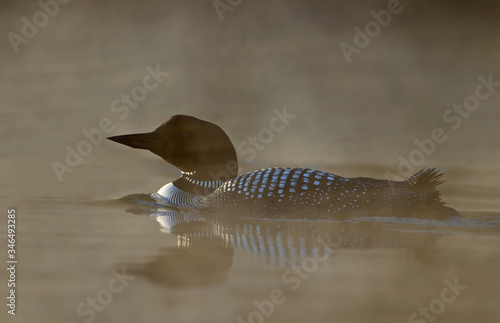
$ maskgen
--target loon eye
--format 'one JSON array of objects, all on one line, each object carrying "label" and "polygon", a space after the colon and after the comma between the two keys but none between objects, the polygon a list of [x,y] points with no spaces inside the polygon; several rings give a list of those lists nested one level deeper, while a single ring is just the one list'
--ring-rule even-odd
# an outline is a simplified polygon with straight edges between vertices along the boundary
[{"label": "loon eye", "polygon": [[181,140],[185,140],[188,139],[188,134],[184,133],[185,134],[181,134],[180,137]]}]

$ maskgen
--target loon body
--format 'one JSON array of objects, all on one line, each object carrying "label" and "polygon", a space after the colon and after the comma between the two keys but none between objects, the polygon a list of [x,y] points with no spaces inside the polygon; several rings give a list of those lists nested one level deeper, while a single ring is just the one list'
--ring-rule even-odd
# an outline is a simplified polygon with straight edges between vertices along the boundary
[{"label": "loon body", "polygon": [[442,183],[442,173],[434,169],[425,169],[415,174],[405,181],[396,181],[368,178],[347,178],[321,171],[305,168],[269,168],[239,175],[236,152],[229,138],[223,130],[215,124],[186,115],[174,115],[153,132],[109,137],[110,140],[135,148],[149,150],[181,170],[182,174],[180,178],[164,186],[156,193],[151,195],[158,203],[172,207],[184,209],[213,211],[218,213],[241,214],[257,216],[265,215],[314,214],[340,214],[356,210],[377,208],[387,210],[403,208],[439,207],[443,205],[436,186]]}]

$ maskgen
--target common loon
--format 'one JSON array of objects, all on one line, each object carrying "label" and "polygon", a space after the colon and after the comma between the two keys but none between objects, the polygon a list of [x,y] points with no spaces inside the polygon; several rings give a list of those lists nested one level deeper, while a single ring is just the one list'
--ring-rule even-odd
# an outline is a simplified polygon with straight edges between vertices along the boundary
[{"label": "common loon", "polygon": [[227,134],[218,125],[190,116],[175,114],[153,132],[115,136],[106,138],[134,148],[149,150],[182,171],[181,177],[159,189],[157,193],[150,195],[159,204],[182,209],[204,210],[222,213],[243,214],[257,216],[265,215],[310,214],[337,214],[364,209],[378,208],[384,210],[393,210],[399,208],[441,207],[443,204],[436,186],[443,183],[442,173],[435,169],[424,169],[403,181],[396,181],[361,177],[355,178],[347,178],[321,171],[305,168],[288,168],[278,167],[263,169],[239,175],[236,151]]}]

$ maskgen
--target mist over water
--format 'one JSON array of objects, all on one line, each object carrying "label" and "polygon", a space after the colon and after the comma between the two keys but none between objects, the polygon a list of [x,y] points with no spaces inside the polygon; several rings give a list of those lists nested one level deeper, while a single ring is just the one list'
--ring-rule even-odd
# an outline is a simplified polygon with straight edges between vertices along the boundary
[{"label": "mist over water", "polygon": [[[64,161],[66,144],[74,148],[84,138],[82,131],[97,128],[100,118],[111,117],[115,134],[152,130],[171,115],[182,113],[209,120],[221,126],[237,145],[267,126],[275,108],[285,108],[297,117],[256,156],[255,162],[271,165],[311,165],[376,164],[396,173],[400,155],[407,159],[416,146],[415,141],[429,139],[434,128],[443,128],[446,138],[416,169],[427,166],[498,170],[499,151],[497,141],[498,91],[494,93],[456,127],[458,112],[452,112],[445,121],[444,113],[473,93],[481,76],[499,80],[498,45],[493,33],[498,23],[493,14],[496,3],[437,5],[426,2],[413,3],[401,2],[400,9],[359,54],[351,54],[348,64],[339,44],[346,43],[354,46],[355,26],[363,30],[374,18],[370,11],[387,10],[387,2],[284,2],[264,3],[244,2],[233,10],[224,12],[222,22],[211,2],[163,2],[75,1],[59,7],[56,15],[25,44],[21,42],[16,55],[7,36],[2,43],[1,91],[3,122],[2,135],[9,139],[15,126],[15,137],[2,145],[2,154],[26,157],[35,154],[42,159],[33,170],[51,173],[51,160]],[[157,66],[169,76],[126,114],[111,111],[112,102],[141,84],[147,66]],[[1,25],[5,35],[11,32],[22,36],[23,16],[31,20],[41,9],[37,3],[11,2],[2,4]],[[94,162],[112,161],[122,150],[106,143],[97,146],[76,171],[64,176],[70,181],[88,177],[100,170],[92,166]],[[140,157],[149,155],[123,150],[125,155],[141,164]],[[239,157],[243,162],[250,154]]]},{"label": "mist over water", "polygon": [[[315,314],[312,321],[326,321],[333,317],[362,322],[389,319],[406,321],[411,313],[440,295],[444,280],[456,277],[470,288],[452,304],[437,319],[442,322],[497,317],[498,285],[474,274],[481,268],[486,278],[498,273],[498,217],[500,213],[500,129],[500,43],[498,39],[500,5],[495,1],[437,3],[433,1],[240,1],[163,1],[73,0],[67,3],[36,1],[4,1],[0,3],[0,137],[1,197],[6,207],[16,206],[24,231],[19,243],[25,264],[19,277],[25,298],[18,297],[20,320],[85,321],[74,309],[109,283],[111,267],[124,263],[135,263],[134,269],[156,278],[147,281],[136,278],[93,322],[151,319],[170,313],[173,321],[235,321],[238,314],[246,320],[255,300],[269,299],[270,286],[279,286],[284,267],[274,267],[289,260],[265,254],[267,261],[253,262],[247,255],[272,250],[279,240],[275,224],[213,223],[200,236],[190,217],[175,231],[160,220],[173,216],[136,211],[142,207],[115,200],[127,194],[151,193],[179,176],[179,171],[148,151],[133,150],[103,139],[108,136],[152,131],[173,114],[186,114],[212,122],[223,128],[237,148],[242,172],[272,166],[302,166],[320,169],[348,177],[365,176],[383,178],[390,174],[406,177],[424,167],[435,167],[445,172],[442,199],[467,217],[461,224],[388,221],[394,234],[388,234],[383,219],[366,224],[350,223],[344,229],[353,233],[343,237],[343,225],[318,229],[289,224],[293,251],[314,238],[318,231],[343,239],[340,252],[345,260],[321,265],[312,283],[302,282],[303,287],[267,319],[271,322],[300,317],[293,310],[305,303]],[[207,249],[213,259],[223,259],[223,266],[215,267],[215,287],[172,292],[169,286],[157,288],[166,271],[190,279],[199,272],[183,273],[162,265],[180,264],[177,269],[206,264],[202,255]],[[188,253],[194,235],[199,251]],[[148,256],[159,258],[161,265],[142,259]],[[143,310],[130,313],[131,304],[139,304]],[[227,314],[215,309],[229,303]],[[61,303],[65,304],[59,312],[48,310]],[[405,230],[415,230],[425,227],[408,238]],[[331,298],[337,302],[334,309],[328,310]],[[377,281],[385,282],[387,289],[378,288]],[[50,286],[49,297],[38,303]],[[251,143],[253,137],[258,139],[259,149]],[[285,122],[278,116],[293,115]],[[167,245],[167,253],[156,250]]]}]

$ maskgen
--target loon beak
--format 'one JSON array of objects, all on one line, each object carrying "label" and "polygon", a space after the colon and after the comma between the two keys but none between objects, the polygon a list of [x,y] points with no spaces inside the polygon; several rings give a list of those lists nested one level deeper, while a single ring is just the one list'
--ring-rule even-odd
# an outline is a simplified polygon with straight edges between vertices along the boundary
[{"label": "loon beak", "polygon": [[158,139],[156,134],[153,131],[148,133],[144,133],[123,135],[108,137],[107,139],[114,141],[133,148],[140,149],[144,149],[154,151],[160,148],[164,145],[162,141]]}]

